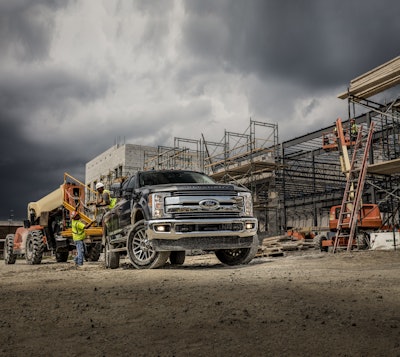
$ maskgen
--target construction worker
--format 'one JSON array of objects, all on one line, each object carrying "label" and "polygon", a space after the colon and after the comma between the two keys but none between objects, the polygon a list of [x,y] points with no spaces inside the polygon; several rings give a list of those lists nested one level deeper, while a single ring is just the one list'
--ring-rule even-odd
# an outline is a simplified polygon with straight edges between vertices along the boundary
[{"label": "construction worker", "polygon": [[116,202],[116,198],[112,198],[111,195],[110,191],[105,189],[104,184],[100,182],[96,184],[97,197],[96,204],[98,216],[98,223],[101,224],[102,218],[107,211],[115,206]]},{"label": "construction worker", "polygon": [[355,119],[351,119],[350,122],[350,140],[351,142],[356,141],[356,140],[358,136],[358,127],[356,123],[355,124]]},{"label": "construction worker", "polygon": [[96,184],[96,189],[98,194],[97,197],[96,206],[99,207],[108,207],[106,208],[111,209],[115,206],[116,202],[116,199],[111,197],[111,195],[110,191],[105,189],[103,183],[100,182]]},{"label": "construction worker", "polygon": [[89,228],[92,225],[93,221],[85,225],[80,219],[80,214],[78,211],[74,211],[71,213],[72,227],[72,237],[76,247],[77,254],[74,258],[75,266],[78,267],[83,265],[84,257],[84,242],[83,242],[86,237],[85,229]]}]

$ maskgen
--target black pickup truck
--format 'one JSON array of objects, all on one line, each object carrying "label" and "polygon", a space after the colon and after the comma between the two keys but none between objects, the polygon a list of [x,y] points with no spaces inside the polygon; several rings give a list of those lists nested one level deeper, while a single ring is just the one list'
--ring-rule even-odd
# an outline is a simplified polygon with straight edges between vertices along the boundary
[{"label": "black pickup truck", "polygon": [[259,243],[257,235],[258,224],[257,219],[253,217],[253,210],[251,193],[247,189],[233,185],[217,183],[208,176],[200,172],[184,170],[155,170],[138,172],[123,182],[112,185],[112,190],[118,199],[117,205],[103,216],[103,243],[106,268],[119,268],[120,256],[128,255],[129,259],[134,267],[140,269],[148,269],[162,267],[169,259],[171,264],[179,265],[184,263],[186,251],[194,250],[213,251],[218,259],[224,264],[229,265],[246,264],[252,260],[257,252]]}]

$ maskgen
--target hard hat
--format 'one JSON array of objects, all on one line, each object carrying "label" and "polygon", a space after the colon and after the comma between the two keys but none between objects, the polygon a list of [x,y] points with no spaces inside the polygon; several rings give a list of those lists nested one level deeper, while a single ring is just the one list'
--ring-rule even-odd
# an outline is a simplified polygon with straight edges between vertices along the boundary
[{"label": "hard hat", "polygon": [[77,217],[78,215],[79,217],[79,212],[77,211],[72,211],[70,217],[71,215],[71,219],[73,219]]},{"label": "hard hat", "polygon": [[104,186],[104,184],[100,182],[96,184],[96,190],[100,189],[98,188],[103,188]]}]

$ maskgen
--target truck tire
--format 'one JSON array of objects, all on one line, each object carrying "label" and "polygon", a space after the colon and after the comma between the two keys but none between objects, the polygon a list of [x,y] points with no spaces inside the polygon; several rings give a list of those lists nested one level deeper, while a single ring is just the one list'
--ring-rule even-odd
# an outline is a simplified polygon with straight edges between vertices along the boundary
[{"label": "truck tire", "polygon": [[185,251],[171,251],[169,258],[171,265],[183,265],[185,260]]},{"label": "truck tire", "polygon": [[101,252],[101,243],[95,243],[97,244],[93,244],[87,247],[87,260],[95,262],[99,260]]},{"label": "truck tire", "polygon": [[159,252],[154,250],[150,241],[148,240],[144,224],[144,220],[141,220],[134,225],[128,236],[127,245],[127,250],[129,258],[133,266],[138,269],[153,269],[158,268],[164,265],[168,259],[170,252],[166,251]]},{"label": "truck tire", "polygon": [[3,252],[5,264],[15,264],[17,256],[17,255],[13,253],[14,234],[8,234],[5,239],[4,246],[4,252]]},{"label": "truck tire", "polygon": [[26,239],[26,243],[25,256],[27,263],[33,265],[40,264],[42,259],[44,248],[43,239],[43,235],[41,231],[39,230],[36,230],[29,232]]},{"label": "truck tire", "polygon": [[56,261],[59,262],[67,262],[69,255],[69,251],[58,251],[55,253]]},{"label": "truck tire", "polygon": [[105,251],[104,255],[105,263],[105,267],[108,269],[115,269],[119,267],[120,260],[120,256],[119,252],[113,252],[109,251],[113,248],[113,246],[110,242],[110,238],[108,237],[106,238],[105,247]]},{"label": "truck tire", "polygon": [[253,245],[249,248],[227,249],[216,250],[215,253],[216,257],[220,260],[220,262],[226,265],[232,266],[236,265],[247,264],[254,258],[258,250],[259,244],[258,236],[256,234],[253,238]]}]

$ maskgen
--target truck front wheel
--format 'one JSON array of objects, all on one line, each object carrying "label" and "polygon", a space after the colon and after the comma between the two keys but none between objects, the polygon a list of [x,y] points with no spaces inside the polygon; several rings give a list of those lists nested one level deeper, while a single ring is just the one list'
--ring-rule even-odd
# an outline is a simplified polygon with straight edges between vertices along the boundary
[{"label": "truck front wheel", "polygon": [[128,255],[133,266],[138,269],[152,269],[160,267],[164,265],[169,258],[170,252],[161,252],[155,251],[151,243],[148,238],[146,233],[143,219],[134,225],[128,236],[127,247]]},{"label": "truck front wheel", "polygon": [[41,262],[44,249],[43,239],[43,235],[41,231],[40,230],[36,230],[28,233],[28,235],[26,239],[26,244],[25,257],[28,264],[40,264]]},{"label": "truck front wheel", "polygon": [[115,247],[110,243],[110,238],[106,236],[105,245],[105,250],[104,255],[105,263],[105,267],[109,269],[115,269],[119,267],[120,259],[120,253],[118,252],[114,252],[110,251]]},{"label": "truck front wheel", "polygon": [[216,250],[215,253],[216,256],[223,264],[231,266],[244,264],[248,264],[255,256],[258,250],[258,237],[257,235],[253,237],[253,245],[249,248],[226,249]]},{"label": "truck front wheel", "polygon": [[3,252],[5,264],[14,264],[16,261],[17,255],[13,253],[14,235],[15,234],[8,234],[6,237],[4,245],[4,254]]},{"label": "truck front wheel", "polygon": [[169,259],[172,266],[173,265],[182,265],[184,264],[186,252],[184,251],[171,251]]}]

